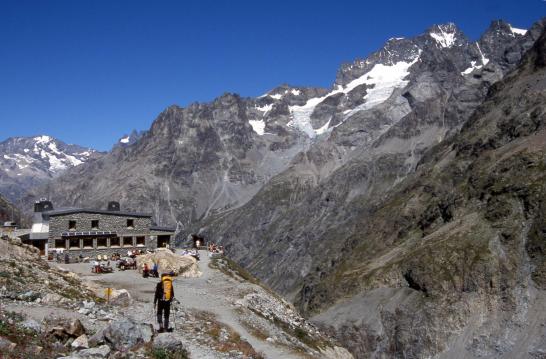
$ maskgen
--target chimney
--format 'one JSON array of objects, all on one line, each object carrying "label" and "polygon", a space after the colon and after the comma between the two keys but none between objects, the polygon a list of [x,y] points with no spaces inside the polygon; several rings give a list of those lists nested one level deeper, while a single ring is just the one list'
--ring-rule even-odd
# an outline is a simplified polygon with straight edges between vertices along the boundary
[{"label": "chimney", "polygon": [[53,206],[52,202],[44,198],[43,198],[38,201],[35,202],[34,207],[34,211],[35,213],[42,212],[50,211],[54,209]]},{"label": "chimney", "polygon": [[108,204],[107,210],[110,211],[120,211],[120,206],[119,202],[114,201],[110,201]]}]

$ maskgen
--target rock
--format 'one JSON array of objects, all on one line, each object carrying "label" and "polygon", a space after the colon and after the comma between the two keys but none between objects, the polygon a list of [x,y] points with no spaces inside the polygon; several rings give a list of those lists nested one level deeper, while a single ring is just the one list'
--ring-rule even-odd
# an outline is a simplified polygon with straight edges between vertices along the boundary
[{"label": "rock", "polygon": [[32,302],[40,298],[41,294],[38,292],[30,290],[31,291],[28,291],[19,295],[18,298],[20,300]]},{"label": "rock", "polygon": [[89,309],[89,310],[94,308],[96,304],[94,301],[83,301],[83,306],[85,309]]},{"label": "rock", "polygon": [[111,351],[110,347],[107,345],[102,345],[102,346],[95,348],[81,350],[81,351],[76,354],[80,358],[90,359],[101,358],[107,358]]},{"label": "rock", "polygon": [[93,335],[89,338],[88,342],[90,347],[94,347],[105,343],[104,335],[104,331],[106,327],[104,327],[99,330]]},{"label": "rock", "polygon": [[39,332],[41,332],[42,328],[41,324],[36,321],[32,319],[28,319],[21,323],[21,327],[28,330],[31,330],[38,333]]},{"label": "rock", "polygon": [[16,348],[16,344],[5,338],[1,337],[0,338],[0,353],[4,353],[11,352]]},{"label": "rock", "polygon": [[35,356],[39,356],[39,354],[43,351],[43,347],[36,345],[34,345],[29,348],[33,355],[34,354]]},{"label": "rock", "polygon": [[90,309],[84,308],[80,308],[78,311],[78,313],[85,315],[88,315],[91,311]]},{"label": "rock", "polygon": [[64,298],[61,296],[57,294],[53,293],[48,293],[50,294],[46,294],[42,299],[42,303],[45,304],[54,304],[58,303],[63,302]]},{"label": "rock", "polygon": [[172,333],[159,333],[155,338],[153,342],[153,349],[164,349],[168,351],[179,351],[184,350],[184,345],[182,339],[179,335]]},{"label": "rock", "polygon": [[70,324],[66,331],[70,336],[74,337],[78,337],[85,333],[85,329],[83,325],[80,321],[79,319],[74,319]]},{"label": "rock", "polygon": [[120,321],[113,322],[105,328],[103,334],[105,343],[110,344],[114,349],[121,350],[127,350],[138,344],[151,342],[153,334],[152,326],[148,324],[144,324],[136,323],[130,320],[126,320]]},{"label": "rock", "polygon": [[130,293],[126,290],[125,289],[121,289],[117,290],[113,289],[111,294],[110,297],[110,304],[112,304],[122,306],[127,306],[131,304],[132,300]]},{"label": "rock", "polygon": [[84,348],[85,349],[89,348],[89,345],[87,336],[84,334],[82,334],[82,335],[78,337],[71,343],[71,347],[76,349],[80,349]]},{"label": "rock", "polygon": [[143,255],[137,257],[137,268],[141,274],[143,267],[146,263],[150,269],[153,267],[154,263],[157,263],[159,268],[159,273],[172,272],[176,275],[188,278],[201,276],[201,273],[198,268],[196,259],[191,256],[183,256],[172,253],[170,250],[160,248],[154,253]]},{"label": "rock", "polygon": [[349,353],[346,349],[341,347],[336,346],[334,347],[327,347],[323,349],[321,349],[321,353],[324,358],[327,359],[354,359],[353,355]]}]

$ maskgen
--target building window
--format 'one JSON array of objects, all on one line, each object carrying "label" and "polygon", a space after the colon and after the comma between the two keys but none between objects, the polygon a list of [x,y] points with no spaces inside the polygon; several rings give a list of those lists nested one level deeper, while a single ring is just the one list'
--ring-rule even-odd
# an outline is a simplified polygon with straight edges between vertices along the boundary
[{"label": "building window", "polygon": [[83,247],[87,249],[92,249],[93,247],[93,238],[86,238],[84,239],[83,240]]},{"label": "building window", "polygon": [[78,238],[71,238],[69,241],[69,248],[72,249],[76,248],[80,248],[80,239]]},{"label": "building window", "polygon": [[97,238],[97,248],[106,248],[107,246],[107,238]]},{"label": "building window", "polygon": [[76,230],[76,221],[74,220],[70,220],[68,226],[69,230]]},{"label": "building window", "polygon": [[131,237],[123,237],[123,246],[126,247],[132,247],[133,245],[133,238]]},{"label": "building window", "polygon": [[55,248],[63,249],[66,248],[66,240],[62,239],[55,240]]},{"label": "building window", "polygon": [[113,247],[119,247],[120,245],[120,238],[118,237],[112,237],[110,240],[110,246]]},{"label": "building window", "polygon": [[145,246],[145,237],[143,236],[138,236],[140,237],[136,237],[136,245],[139,246]]},{"label": "building window", "polygon": [[99,220],[92,220],[91,222],[91,226],[92,230],[98,230],[99,228]]},{"label": "building window", "polygon": [[134,227],[134,219],[127,219],[127,228],[129,229],[133,229]]}]

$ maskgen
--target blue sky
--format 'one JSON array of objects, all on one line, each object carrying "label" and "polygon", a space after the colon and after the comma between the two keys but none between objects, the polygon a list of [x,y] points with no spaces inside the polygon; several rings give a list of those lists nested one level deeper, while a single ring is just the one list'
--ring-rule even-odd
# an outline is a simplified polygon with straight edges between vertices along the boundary
[{"label": "blue sky", "polygon": [[377,49],[390,37],[417,35],[434,23],[454,22],[472,39],[477,39],[493,19],[505,19],[516,27],[527,28],[546,13],[546,4],[543,0],[509,1],[296,1],[238,1],[234,0],[170,1],[48,1],[0,0],[0,140],[13,136],[48,134],[69,142],[106,150],[124,134],[134,129],[147,129],[162,110],[173,103],[183,106],[196,101],[207,102],[226,92],[235,92],[245,96],[257,96],[280,84],[329,87],[340,64],[368,54]]}]

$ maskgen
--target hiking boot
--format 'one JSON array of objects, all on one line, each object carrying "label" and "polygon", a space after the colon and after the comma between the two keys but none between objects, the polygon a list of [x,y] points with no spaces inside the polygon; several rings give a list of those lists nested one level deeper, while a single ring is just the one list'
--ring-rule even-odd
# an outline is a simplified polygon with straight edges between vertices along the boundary
[{"label": "hiking boot", "polygon": [[158,333],[164,333],[165,332],[164,328],[159,328]]},{"label": "hiking boot", "polygon": [[173,328],[168,328],[166,331],[170,333],[171,332],[173,332]]}]

